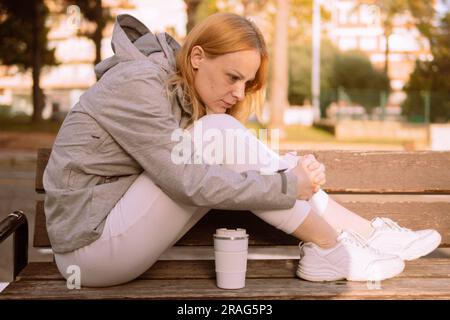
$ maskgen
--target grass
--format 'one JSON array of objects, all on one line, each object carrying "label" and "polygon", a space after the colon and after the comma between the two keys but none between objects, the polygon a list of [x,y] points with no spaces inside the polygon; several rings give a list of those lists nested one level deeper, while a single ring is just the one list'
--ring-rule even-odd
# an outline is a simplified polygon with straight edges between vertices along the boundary
[{"label": "grass", "polygon": [[[308,141],[319,142],[317,141],[324,142],[333,142],[337,139],[330,133],[322,129],[307,126],[295,125],[290,125],[285,127],[286,131],[286,141],[296,141],[301,142]],[[258,123],[253,122],[247,124],[247,128],[256,130],[257,133],[259,129],[264,129],[266,128]]]},{"label": "grass", "polygon": [[336,142],[334,135],[324,130],[318,128],[305,126],[295,125],[291,125],[286,127],[286,141],[296,141],[300,142],[304,141],[319,142]]},{"label": "grass", "polygon": [[[333,143],[350,143],[373,144],[403,145],[404,141],[395,139],[357,139],[359,138],[351,139],[337,139],[334,135],[327,131],[319,128],[306,126],[296,125],[290,125],[286,127],[286,142],[310,142]],[[257,130],[265,128],[259,124],[255,123],[249,123],[246,127]]]},{"label": "grass", "polygon": [[317,128],[313,127],[299,126],[288,126],[286,129],[287,138],[286,136],[286,141],[299,142],[314,142],[349,143],[381,144],[398,145],[402,145],[404,141],[396,139],[382,139],[384,138],[372,139],[366,138],[362,139],[358,138],[350,139],[338,139],[332,134],[322,129]]}]

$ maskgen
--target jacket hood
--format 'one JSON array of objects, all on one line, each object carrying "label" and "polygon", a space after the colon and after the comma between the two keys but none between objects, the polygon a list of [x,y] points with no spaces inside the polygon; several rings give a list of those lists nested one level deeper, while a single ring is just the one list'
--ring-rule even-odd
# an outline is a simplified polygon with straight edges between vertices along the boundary
[{"label": "jacket hood", "polygon": [[121,62],[133,60],[148,59],[149,56],[157,52],[163,52],[165,58],[160,62],[163,68],[169,68],[173,70],[176,68],[175,55],[180,46],[169,34],[163,33],[153,34],[142,22],[130,15],[126,14],[122,14],[117,16],[113,31],[111,44],[114,55],[102,61],[95,66],[95,72],[98,79],[106,72],[113,67]]}]

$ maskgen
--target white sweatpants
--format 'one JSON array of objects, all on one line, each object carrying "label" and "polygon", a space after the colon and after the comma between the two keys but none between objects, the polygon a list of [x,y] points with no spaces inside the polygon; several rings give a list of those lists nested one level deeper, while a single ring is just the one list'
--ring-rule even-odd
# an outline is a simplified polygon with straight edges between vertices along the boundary
[{"label": "white sweatpants", "polygon": [[[157,261],[161,254],[172,246],[194,225],[208,212],[211,208],[198,207],[177,203],[152,182],[145,172],[140,175],[114,207],[107,217],[102,235],[95,241],[88,245],[71,252],[62,254],[55,254],[55,260],[61,274],[66,278],[72,274],[67,271],[69,266],[74,265],[80,267],[80,275],[81,285],[97,287],[115,285],[131,281],[143,273]],[[293,164],[285,161],[254,136],[246,131],[244,126],[235,119],[227,115],[214,114],[202,117],[199,121],[202,125],[203,130],[214,128],[222,131],[232,129],[240,129],[247,139],[242,140],[249,152],[255,152],[255,146],[259,147],[258,152],[264,151],[271,161],[275,161],[278,168],[292,168]],[[311,209],[311,204],[307,201],[297,200],[292,209],[267,211],[253,211],[256,215],[268,223],[285,232],[291,234],[304,221]],[[236,171],[241,172],[252,169],[257,170],[263,166],[268,169],[267,161],[260,163],[235,164],[225,160],[222,165]],[[193,134],[194,128],[188,130]]]}]

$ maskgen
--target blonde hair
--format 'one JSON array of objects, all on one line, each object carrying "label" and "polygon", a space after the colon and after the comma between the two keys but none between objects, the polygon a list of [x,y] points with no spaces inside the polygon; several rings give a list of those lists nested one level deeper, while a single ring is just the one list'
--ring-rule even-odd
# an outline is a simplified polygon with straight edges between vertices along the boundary
[{"label": "blonde hair", "polygon": [[[268,55],[264,39],[260,31],[254,23],[247,19],[238,15],[230,13],[217,13],[208,17],[193,28],[186,37],[185,42],[176,55],[176,62],[177,70],[168,80],[168,88],[175,88],[179,85],[184,93],[184,99],[183,103],[190,105],[192,109],[192,116],[188,123],[189,125],[206,114],[206,110],[199,97],[195,89],[194,82],[194,71],[190,59],[192,48],[197,45],[201,46],[208,57],[216,57],[225,54],[245,50],[255,49],[259,51],[261,56],[261,60],[259,68],[253,81],[249,82],[245,90],[245,98],[226,111],[227,113],[244,123],[245,123],[250,115],[255,114],[260,119],[263,105],[265,98],[265,88],[267,79],[268,59]],[[171,91],[172,95],[175,90]]]}]

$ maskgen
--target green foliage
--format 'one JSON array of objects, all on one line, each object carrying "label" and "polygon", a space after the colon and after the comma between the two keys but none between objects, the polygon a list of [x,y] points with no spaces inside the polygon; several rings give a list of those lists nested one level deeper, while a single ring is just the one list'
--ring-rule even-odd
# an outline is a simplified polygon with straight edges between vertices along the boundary
[{"label": "green foliage", "polygon": [[402,106],[402,113],[410,119],[414,119],[419,117],[423,118],[425,110],[426,96],[428,91],[429,96],[430,110],[430,120],[433,122],[445,122],[450,120],[450,12],[441,18],[438,28],[430,35],[431,50],[433,55],[433,61],[416,61],[416,65],[408,84],[404,87],[407,94],[407,98]]},{"label": "green foliage", "polygon": [[[377,0],[374,4],[379,10],[380,19],[386,40],[393,33],[395,26],[395,19],[402,14],[404,19],[408,14],[409,18],[408,24],[415,26],[424,36],[428,37],[430,31],[432,27],[432,21],[434,17],[434,1],[412,0]],[[389,66],[388,59],[390,50],[389,45],[389,40],[386,44],[384,71],[387,74],[391,73],[388,71]],[[364,0],[358,0],[359,4],[365,4],[368,2]]]},{"label": "green foliage", "polygon": [[12,107],[10,105],[6,105],[0,104],[0,117],[5,118],[9,117],[11,114]]},{"label": "green foliage", "polygon": [[215,13],[219,11],[216,4],[218,0],[203,0],[198,7],[195,18],[196,23],[200,22],[201,21],[210,15]]},{"label": "green foliage", "polygon": [[[426,36],[430,31],[432,27],[432,21],[435,15],[434,6],[435,5],[434,1],[412,0],[379,0],[374,3],[380,9],[380,18],[386,33],[390,34],[394,26],[394,21],[397,16],[402,14],[409,13],[412,19],[412,23],[417,27],[422,34]],[[368,1],[360,0],[361,3],[366,3]]]},{"label": "green foliage", "polygon": [[113,18],[109,8],[104,7],[101,0],[61,0],[68,5],[74,4],[79,7],[83,17],[85,19],[95,26],[91,31],[83,31],[79,30],[78,35],[85,37],[93,41],[96,49],[95,52],[95,56],[94,65],[101,61],[101,48],[103,36],[103,32],[109,22],[113,22]]},{"label": "green foliage", "polygon": [[[310,44],[311,40],[310,39],[304,44],[294,44],[289,47],[289,94],[288,96],[290,103],[295,105],[302,104],[305,99],[311,100],[312,49]],[[321,64],[321,89],[328,90],[331,88],[330,78],[330,74],[332,74],[334,65],[334,58],[338,51],[329,41],[322,41]]]},{"label": "green foliage", "polygon": [[0,2],[0,45],[0,64],[7,65],[16,65],[23,71],[32,68],[33,80],[33,87],[32,91],[33,101],[33,112],[32,121],[39,121],[42,117],[42,112],[44,104],[43,92],[40,87],[39,78],[42,67],[46,65],[57,65],[54,53],[55,49],[47,49],[47,36],[50,29],[46,25],[46,21],[49,11],[44,0],[36,0],[32,1],[22,0],[4,0]]},{"label": "green foliage", "polygon": [[[380,99],[380,91],[384,90],[387,85],[388,80],[382,71],[375,69],[368,58],[362,53],[357,51],[341,52],[326,40],[322,42],[321,59],[321,108],[322,110],[333,101],[336,101],[338,97],[338,91],[346,93],[346,97],[354,103],[364,106],[368,112],[375,106],[379,105]],[[312,57],[310,41],[305,44],[295,44],[290,46],[289,51],[289,93],[288,97],[291,104],[296,105],[303,104],[305,99],[311,100],[311,79]]]},{"label": "green foliage", "polygon": [[[33,59],[32,53],[33,33],[33,28],[32,24],[34,17],[33,12],[30,8],[29,0],[2,0],[0,4],[0,39],[0,63],[4,65],[17,65],[23,71],[32,67]],[[47,49],[47,36],[49,29],[45,24],[45,18],[48,14],[48,9],[43,2],[40,7],[41,11],[39,13],[40,17],[38,21],[42,32],[38,35],[38,40],[41,44],[42,51],[41,52],[42,59],[41,63],[44,65],[56,65],[54,54],[55,49]]]},{"label": "green foliage", "polygon": [[336,55],[334,62],[334,69],[331,75],[330,83],[332,88],[343,88],[352,102],[364,106],[368,112],[375,106],[379,105],[380,101],[380,92],[384,90],[388,87],[389,80],[383,72],[374,68],[365,54],[359,51],[347,51]]},{"label": "green foliage", "polygon": [[[113,18],[111,14],[110,9],[102,6],[100,1],[100,7],[98,7],[99,3],[97,0],[64,0],[69,4],[73,4],[78,6],[84,18],[90,22],[95,24],[96,28],[100,28],[102,30],[105,28],[108,22],[113,22]],[[94,31],[88,32],[80,33],[81,36],[84,36],[92,40],[95,40],[95,29]]]}]

